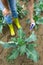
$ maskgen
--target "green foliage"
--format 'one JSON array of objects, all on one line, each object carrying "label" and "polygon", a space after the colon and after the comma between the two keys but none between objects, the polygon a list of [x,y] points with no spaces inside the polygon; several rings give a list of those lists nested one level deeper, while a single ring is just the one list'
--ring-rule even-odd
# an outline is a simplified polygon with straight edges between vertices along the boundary
[{"label": "green foliage", "polygon": [[0,41],[0,44],[3,46],[1,47],[8,48],[14,47],[12,48],[16,47],[16,46],[13,41],[7,42]]},{"label": "green foliage", "polygon": [[[35,34],[34,33],[33,31],[32,33],[27,39],[26,36],[22,29],[21,28],[18,32],[18,37],[16,39],[15,37],[10,39],[12,40],[9,42],[4,42],[0,41],[0,45],[1,43],[4,48],[8,48],[12,47],[15,48],[11,51],[10,55],[7,56],[7,60],[9,61],[15,59],[20,55],[20,56],[26,54],[28,56],[26,57],[34,61],[35,62],[37,62],[39,58],[39,56],[36,50],[35,51],[35,46],[36,48],[37,44],[35,44],[35,42],[37,39]],[[32,42],[32,43],[31,44],[31,42]]]},{"label": "green foliage", "polygon": [[3,26],[5,26],[5,24],[6,24],[2,14],[2,11],[0,9],[0,33],[2,33]]},{"label": "green foliage", "polygon": [[37,13],[35,14],[39,16],[43,10],[43,1],[39,0],[38,3],[36,1],[34,5],[34,11]]},{"label": "green foliage", "polygon": [[28,58],[29,58],[35,62],[37,62],[39,58],[38,54],[35,49],[31,48],[33,49],[26,49],[27,53],[26,51],[27,57]]},{"label": "green foliage", "polygon": [[21,19],[25,17],[28,13],[29,12],[25,9],[24,11],[24,4],[22,5],[21,6],[19,1],[17,1],[17,7],[18,15]]},{"label": "green foliage", "polygon": [[3,29],[2,21],[2,16],[3,18],[2,13],[0,10],[0,33],[2,33],[2,27]]},{"label": "green foliage", "polygon": [[[26,49],[27,53],[25,54],[27,54],[27,58],[29,58],[35,62],[38,61],[39,57],[37,51],[33,48],[37,46],[36,44],[32,43],[33,44],[28,44],[27,48],[28,46],[28,49]],[[37,60],[37,58],[38,58],[38,59]]]},{"label": "green foliage", "polygon": [[36,35],[35,36],[34,32],[33,30],[32,35],[29,35],[31,36],[24,41],[29,42],[36,41],[37,40]]},{"label": "green foliage", "polygon": [[[20,55],[20,56],[26,54],[28,56],[26,57],[36,62],[38,61],[39,57],[39,56],[36,50],[35,51],[35,46],[36,48],[37,44],[35,44],[35,42],[37,39],[35,34],[34,33],[33,31],[32,33],[27,39],[26,36],[22,29],[21,29],[17,32],[19,32],[18,35],[18,37],[16,38],[12,38],[11,41],[13,41],[16,46],[17,47],[13,49],[10,54],[7,58],[8,61],[15,59]],[[19,36],[19,34],[20,34],[20,35]],[[22,35],[21,36],[21,34],[22,34]],[[33,38],[33,39],[32,40],[32,38]],[[30,39],[31,39],[31,40],[30,41]],[[34,43],[31,43],[32,42]]]},{"label": "green foliage", "polygon": [[34,9],[35,13],[34,16],[34,20],[37,22],[35,23],[39,22],[39,24],[42,24],[42,20],[39,20],[43,18],[41,18],[41,14],[43,11],[43,1],[39,0],[37,4],[36,2],[34,5]]},{"label": "green foliage", "polygon": [[19,50],[18,47],[15,51],[14,49],[12,53],[10,54],[13,54],[9,56],[8,60],[12,60],[17,58],[19,54]]},{"label": "green foliage", "polygon": [[42,18],[38,19],[38,21],[36,21],[36,24],[43,24],[43,17],[40,17]]}]

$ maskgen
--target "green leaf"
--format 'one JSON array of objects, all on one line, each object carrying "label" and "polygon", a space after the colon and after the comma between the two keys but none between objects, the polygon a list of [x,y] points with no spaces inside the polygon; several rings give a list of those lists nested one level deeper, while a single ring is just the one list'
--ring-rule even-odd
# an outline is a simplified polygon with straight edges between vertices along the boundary
[{"label": "green leaf", "polygon": [[36,20],[36,24],[43,24],[43,17],[41,17],[37,22]]},{"label": "green leaf", "polygon": [[20,49],[20,55],[24,55],[26,51],[26,44],[25,44],[21,46]]},{"label": "green leaf", "polygon": [[18,49],[15,49],[13,53],[9,56],[8,57],[7,59],[10,60],[16,59],[18,57],[19,53]]},{"label": "green leaf", "polygon": [[3,25],[0,25],[0,33],[2,33]]},{"label": "green leaf", "polygon": [[25,9],[24,11],[24,6],[23,8],[24,4],[22,6],[18,0],[17,5],[17,9],[18,15],[21,19],[25,17],[27,15],[28,11]]},{"label": "green leaf", "polygon": [[27,15],[28,11],[24,10],[22,13],[24,17]]},{"label": "green leaf", "polygon": [[13,41],[8,42],[4,42],[0,41],[0,44],[5,48],[15,47],[14,48],[16,47],[16,43],[15,45]]},{"label": "green leaf", "polygon": [[25,34],[22,29],[22,28],[18,30],[18,37],[21,38],[25,38]]},{"label": "green leaf", "polygon": [[28,58],[34,61],[35,62],[37,62],[39,60],[39,56],[36,50],[31,48],[31,51],[30,49],[26,49],[26,53],[27,57]]},{"label": "green leaf", "polygon": [[4,24],[4,20],[1,9],[0,12],[0,33],[2,33],[2,30],[5,23]]},{"label": "green leaf", "polygon": [[22,46],[22,45],[26,44],[25,43],[24,39],[20,38],[17,38],[18,45]]},{"label": "green leaf", "polygon": [[35,43],[30,43],[32,44],[28,44],[28,48],[31,48],[29,49],[39,46]]},{"label": "green leaf", "polygon": [[10,39],[13,41],[16,42],[18,40],[14,37]]},{"label": "green leaf", "polygon": [[39,17],[36,15],[34,17],[35,22],[36,21],[37,21]]},{"label": "green leaf", "polygon": [[10,43],[12,44],[3,44],[2,46],[5,48],[11,48],[11,47],[15,48],[17,46],[13,43],[14,44]]},{"label": "green leaf", "polygon": [[33,31],[29,38],[28,38],[24,40],[28,43],[29,42],[34,42],[38,39],[37,38],[34,32],[34,31]]},{"label": "green leaf", "polygon": [[2,33],[2,31],[3,27],[1,25],[0,27],[0,33]]},{"label": "green leaf", "polygon": [[36,25],[35,27],[36,31],[38,29],[38,25]]}]

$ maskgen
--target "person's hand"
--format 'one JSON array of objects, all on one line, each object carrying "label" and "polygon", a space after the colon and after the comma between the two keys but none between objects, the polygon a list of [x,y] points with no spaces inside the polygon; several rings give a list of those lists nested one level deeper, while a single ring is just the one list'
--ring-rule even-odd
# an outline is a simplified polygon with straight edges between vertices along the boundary
[{"label": "person's hand", "polygon": [[3,15],[5,16],[9,14],[10,12],[11,14],[10,10],[9,10],[5,8],[3,11]]},{"label": "person's hand", "polygon": [[34,19],[31,19],[30,30],[31,32],[35,26],[35,22]]},{"label": "person's hand", "polygon": [[32,18],[30,19],[31,23],[35,23],[35,20]]}]

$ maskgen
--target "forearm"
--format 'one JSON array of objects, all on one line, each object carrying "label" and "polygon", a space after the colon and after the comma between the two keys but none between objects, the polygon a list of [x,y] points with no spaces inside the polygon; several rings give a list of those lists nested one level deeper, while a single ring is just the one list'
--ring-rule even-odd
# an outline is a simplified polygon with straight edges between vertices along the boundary
[{"label": "forearm", "polygon": [[2,2],[5,7],[5,8],[9,9],[7,0],[2,0]]},{"label": "forearm", "polygon": [[29,5],[29,10],[30,16],[30,20],[33,19],[33,15],[34,7],[34,0],[30,0]]}]

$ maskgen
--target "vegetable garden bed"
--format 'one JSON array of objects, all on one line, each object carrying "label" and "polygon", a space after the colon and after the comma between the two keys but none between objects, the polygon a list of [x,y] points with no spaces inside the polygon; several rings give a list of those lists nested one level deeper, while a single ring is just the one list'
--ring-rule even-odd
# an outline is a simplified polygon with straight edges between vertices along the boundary
[{"label": "vegetable garden bed", "polygon": [[[35,34],[37,36],[37,41],[35,43],[39,45],[36,48],[38,52],[39,52],[40,58],[39,58],[39,61],[36,63],[29,59],[27,59],[26,55],[20,56],[19,57],[18,56],[16,60],[13,60],[9,62],[6,60],[6,56],[11,53],[10,52],[12,51],[13,48],[10,48],[9,49],[8,48],[6,49],[6,48],[5,49],[2,47],[2,45],[0,45],[0,65],[4,65],[5,64],[5,65],[43,65],[43,26],[42,23],[40,25],[38,25],[38,29],[37,29],[37,24],[34,30],[35,31]],[[22,19],[20,19],[21,26],[23,27],[23,29],[26,35],[26,37],[30,36],[32,33],[30,33],[30,31],[29,31],[29,24],[28,24],[29,22],[28,21],[26,22],[28,15],[26,15],[26,17]],[[3,34],[2,35],[0,34],[0,40],[4,42],[10,41],[11,37],[9,36],[10,34],[9,34],[8,26],[5,26],[6,28],[4,28],[4,31],[3,31],[4,35]],[[15,28],[16,32],[17,32],[17,28],[15,27],[16,29]],[[37,18],[34,19],[37,21]],[[42,18],[42,21],[43,21],[43,18]],[[18,36],[16,35],[17,38]],[[38,23],[39,24],[40,22]],[[7,29],[7,32],[6,29]],[[42,15],[43,16],[43,15]],[[37,16],[36,16],[37,17]],[[17,33],[16,34],[17,34]]]}]

